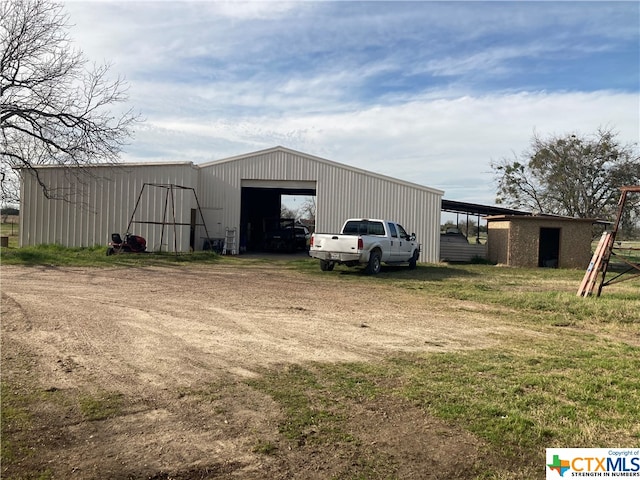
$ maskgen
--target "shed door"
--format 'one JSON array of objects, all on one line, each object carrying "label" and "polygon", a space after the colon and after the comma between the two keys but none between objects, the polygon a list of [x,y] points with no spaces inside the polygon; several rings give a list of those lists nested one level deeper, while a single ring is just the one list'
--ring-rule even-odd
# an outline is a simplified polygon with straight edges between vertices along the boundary
[{"label": "shed door", "polygon": [[540,267],[553,268],[557,268],[559,264],[560,238],[560,228],[540,228],[538,265]]}]

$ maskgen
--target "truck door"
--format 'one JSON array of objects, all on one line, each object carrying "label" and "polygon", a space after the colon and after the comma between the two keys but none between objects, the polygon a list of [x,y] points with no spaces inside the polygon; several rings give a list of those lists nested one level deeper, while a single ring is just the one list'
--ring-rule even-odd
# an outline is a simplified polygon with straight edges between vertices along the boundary
[{"label": "truck door", "polygon": [[410,239],[410,237],[402,226],[398,224],[397,226],[399,238],[398,257],[398,261],[407,261],[411,258],[412,254],[414,248],[413,243]]},{"label": "truck door", "polygon": [[389,253],[389,261],[392,262],[399,261],[398,258],[400,254],[399,250],[400,246],[400,240],[397,229],[395,224],[391,222],[387,222],[389,233],[390,246]]}]

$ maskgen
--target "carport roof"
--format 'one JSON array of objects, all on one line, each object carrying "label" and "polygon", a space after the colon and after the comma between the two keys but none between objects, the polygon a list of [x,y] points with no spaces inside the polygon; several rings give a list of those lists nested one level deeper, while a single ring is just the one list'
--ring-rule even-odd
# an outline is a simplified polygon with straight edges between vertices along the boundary
[{"label": "carport roof", "polygon": [[600,223],[604,224],[611,223],[600,220],[591,218],[583,218],[571,217],[556,215],[541,214],[537,215],[499,215],[486,217],[487,221],[517,220],[518,221],[560,221],[582,223],[588,223],[595,224]]},{"label": "carport roof", "polygon": [[447,212],[480,215],[486,216],[501,215],[518,215],[520,216],[531,215],[531,212],[522,211],[500,207],[453,201],[442,199],[441,206],[441,210]]}]

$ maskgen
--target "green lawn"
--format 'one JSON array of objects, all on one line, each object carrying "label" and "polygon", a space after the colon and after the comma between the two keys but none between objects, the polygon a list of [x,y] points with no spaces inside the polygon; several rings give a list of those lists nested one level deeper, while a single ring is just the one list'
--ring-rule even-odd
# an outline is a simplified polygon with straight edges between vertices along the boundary
[{"label": "green lawn", "polygon": [[17,248],[18,246],[19,225],[17,219],[11,219],[10,222],[0,224],[0,236],[5,236],[9,237],[9,248]]},{"label": "green lawn", "polygon": [[[498,347],[461,352],[395,355],[375,364],[314,364],[265,372],[264,377],[250,384],[267,392],[280,403],[287,416],[279,428],[283,437],[294,443],[314,425],[315,440],[321,444],[341,442],[345,448],[355,448],[344,423],[359,404],[396,397],[419,407],[425,412],[481,438],[489,444],[486,461],[477,464],[477,478],[513,479],[544,478],[544,448],[557,447],[637,447],[640,441],[640,278],[605,289],[601,297],[577,298],[576,291],[584,272],[574,270],[516,269],[476,265],[420,265],[417,271],[391,269],[374,278],[345,275],[345,281],[365,281],[388,285],[390,289],[409,289],[424,297],[429,306],[458,300],[500,319],[506,325],[518,325],[539,333],[536,341],[528,337],[501,338]],[[374,457],[369,460],[379,467],[383,459]]]}]

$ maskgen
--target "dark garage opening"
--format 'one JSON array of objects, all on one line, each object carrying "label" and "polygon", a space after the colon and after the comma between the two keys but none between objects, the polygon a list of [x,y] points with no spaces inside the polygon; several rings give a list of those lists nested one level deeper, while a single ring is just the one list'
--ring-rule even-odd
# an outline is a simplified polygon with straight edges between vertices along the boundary
[{"label": "dark garage opening", "polygon": [[316,189],[300,188],[278,188],[256,187],[241,187],[240,251],[257,252],[265,250],[265,236],[268,229],[272,228],[273,222],[280,218],[281,208],[281,195],[316,196]]},{"label": "dark garage opening", "polygon": [[540,228],[539,246],[538,265],[540,267],[553,268],[557,268],[559,264],[560,238],[560,228]]}]

